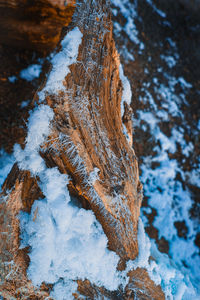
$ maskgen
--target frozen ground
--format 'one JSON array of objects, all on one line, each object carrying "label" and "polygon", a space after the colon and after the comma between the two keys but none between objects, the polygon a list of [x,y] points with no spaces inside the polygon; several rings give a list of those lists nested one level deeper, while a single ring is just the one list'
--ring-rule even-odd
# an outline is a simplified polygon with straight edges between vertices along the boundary
[{"label": "frozen ground", "polygon": [[[115,39],[125,67],[125,73],[130,79],[133,93],[132,106],[135,116],[135,125],[134,144],[140,163],[141,177],[144,187],[144,198],[141,216],[148,234],[157,241],[161,251],[168,253],[185,277],[189,277],[195,287],[199,290],[200,261],[198,243],[199,228],[198,211],[198,200],[197,191],[200,186],[200,165],[198,144],[199,128],[198,113],[192,111],[199,93],[197,82],[190,74],[190,70],[186,73],[183,68],[186,60],[176,43],[178,32],[174,33],[171,15],[167,13],[159,7],[159,1],[113,1],[113,15]],[[184,33],[178,39],[185,39]]]}]

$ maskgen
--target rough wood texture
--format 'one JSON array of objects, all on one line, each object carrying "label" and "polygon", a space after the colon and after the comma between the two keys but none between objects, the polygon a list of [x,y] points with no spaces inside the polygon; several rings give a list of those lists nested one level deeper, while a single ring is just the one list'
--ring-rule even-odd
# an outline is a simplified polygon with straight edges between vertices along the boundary
[{"label": "rough wood texture", "polygon": [[[52,131],[46,142],[42,147],[41,155],[49,168],[57,166],[60,172],[69,174],[71,178],[69,189],[80,201],[83,207],[93,210],[109,240],[109,248],[115,251],[121,258],[121,270],[128,259],[134,259],[138,253],[137,228],[142,196],[142,186],[139,180],[138,165],[134,151],[123,133],[122,117],[129,134],[131,133],[130,118],[130,110],[127,104],[125,108],[125,115],[121,117],[121,107],[122,85],[119,75],[119,58],[112,35],[112,26],[108,7],[105,1],[96,2],[86,1],[78,7],[74,16],[74,22],[71,27],[78,26],[84,35],[80,46],[77,62],[70,67],[70,72],[64,80],[65,92],[58,91],[54,94],[47,94],[45,101],[54,111],[55,116],[52,125]],[[2,271],[1,278],[4,283],[5,297],[12,296],[22,299],[44,299],[48,293],[48,286],[43,286],[38,290],[33,288],[26,276],[26,269],[29,261],[27,255],[28,249],[20,250],[18,213],[22,210],[29,211],[34,200],[42,197],[38,184],[38,178],[33,177],[28,171],[21,171],[15,164],[4,185],[1,204],[2,214],[1,230],[4,234],[3,241],[0,245],[2,264]],[[130,281],[125,291],[110,292],[101,287],[95,287],[87,281],[79,281],[79,290],[74,297],[79,299],[78,292],[88,299],[94,299],[98,296],[110,299],[134,299],[142,294],[141,299],[164,299],[163,293],[149,278],[145,271],[137,270],[130,274]],[[99,179],[94,182],[90,181],[90,173],[99,168]],[[4,268],[6,262],[10,262],[12,269]],[[74,162],[78,158],[78,165]]]},{"label": "rough wood texture", "polygon": [[[83,12],[78,21],[79,15],[75,17],[82,32],[87,32],[83,37],[77,63],[71,66],[71,73],[67,76],[65,81],[66,93],[60,93],[59,97],[48,96],[45,101],[55,110],[55,116],[53,132],[49,140],[54,139],[56,143],[49,142],[46,148],[51,147],[51,152],[46,151],[44,157],[51,158],[63,173],[71,173],[75,185],[80,192],[88,201],[97,218],[101,223],[109,240],[110,248],[115,251],[124,259],[132,259],[136,257],[138,252],[137,243],[137,225],[142,197],[138,171],[138,164],[133,150],[128,143],[122,131],[121,108],[122,85],[119,76],[119,59],[112,36],[112,26],[107,12],[102,10],[107,7],[100,3],[98,8],[91,4],[90,8],[86,5],[82,8]],[[99,168],[99,179],[89,187],[85,184],[94,168]],[[80,173],[73,165],[73,159],[76,156],[80,158]],[[67,153],[70,145],[75,145],[75,154]],[[63,141],[58,139],[61,132],[63,136]],[[86,24],[84,20],[88,20]]]},{"label": "rough wood texture", "polygon": [[0,0],[0,38],[3,43],[7,45],[11,45],[15,47],[30,49],[42,52],[48,52],[54,49],[58,42],[59,41],[61,29],[69,24],[74,10],[75,1],[43,0],[32,1],[26,0]]}]

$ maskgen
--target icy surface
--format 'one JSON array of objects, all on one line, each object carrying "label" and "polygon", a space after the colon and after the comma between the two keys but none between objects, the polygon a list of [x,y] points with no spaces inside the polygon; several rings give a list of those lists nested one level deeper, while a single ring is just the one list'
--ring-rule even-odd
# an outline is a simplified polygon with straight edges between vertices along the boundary
[{"label": "icy surface", "polygon": [[34,64],[29,66],[27,66],[29,67],[25,69],[20,72],[20,76],[21,78],[26,80],[28,81],[32,81],[34,79],[39,77],[41,72],[42,66],[39,64]]},{"label": "icy surface", "polygon": [[6,153],[2,148],[0,151],[0,190],[3,183],[11,169],[15,161],[14,156],[11,154]]},{"label": "icy surface", "polygon": [[122,82],[123,87],[121,103],[121,116],[123,116],[124,112],[124,102],[126,102],[129,106],[131,103],[132,93],[131,89],[130,84],[127,78],[124,74],[122,65],[120,64],[119,68],[119,72],[120,78]]}]

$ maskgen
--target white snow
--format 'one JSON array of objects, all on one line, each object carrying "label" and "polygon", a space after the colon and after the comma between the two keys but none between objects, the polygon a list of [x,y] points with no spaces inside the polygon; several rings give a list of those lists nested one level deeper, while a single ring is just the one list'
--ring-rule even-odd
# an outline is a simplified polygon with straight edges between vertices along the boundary
[{"label": "white snow", "polygon": [[159,252],[154,242],[149,239],[145,232],[143,223],[141,219],[139,219],[138,228],[138,238],[139,254],[137,258],[133,261],[129,261],[127,264],[127,270],[142,268],[146,269],[150,277],[155,283],[157,285],[161,285],[162,289],[165,294],[165,298],[171,300],[195,300],[197,296],[196,292],[188,278],[183,276],[183,275],[179,270],[173,263],[166,254],[163,254]]},{"label": "white snow", "polygon": [[[49,123],[53,117],[53,111],[47,106],[41,105],[34,111],[29,119],[28,136],[26,140],[26,145],[24,150],[15,149],[15,155],[19,165],[23,169],[29,169],[33,174],[37,174],[40,179],[40,187],[45,197],[45,199],[35,201],[32,207],[31,214],[23,213],[20,214],[22,247],[31,246],[30,257],[30,264],[28,270],[28,275],[35,286],[39,285],[43,282],[55,284],[52,294],[57,300],[70,299],[72,292],[76,290],[76,285],[72,280],[83,279],[88,279],[92,282],[98,285],[102,285],[111,290],[116,289],[119,284],[119,275],[116,270],[117,264],[119,259],[117,255],[107,249],[107,239],[102,229],[101,225],[97,222],[93,212],[85,210],[74,205],[68,191],[67,186],[69,180],[67,175],[60,173],[57,168],[47,169],[44,162],[39,155],[39,148],[49,133],[50,127]],[[95,169],[90,175],[92,181],[97,180],[98,169]]]},{"label": "white snow", "polygon": [[15,82],[17,79],[17,77],[13,75],[14,76],[9,76],[8,79],[11,83],[15,83]]},{"label": "white snow", "polygon": [[155,4],[154,5],[153,0],[146,0],[146,1],[153,9],[160,17],[165,18],[166,18],[166,13],[157,8]]},{"label": "white snow", "polygon": [[27,107],[30,101],[31,100],[26,100],[28,101],[22,101],[21,104],[21,108],[23,108]]},{"label": "white snow", "polygon": [[44,281],[50,283],[57,283],[61,277],[70,282],[77,279],[88,279],[92,282],[112,290],[117,288],[119,281],[116,269],[119,258],[114,252],[107,250],[107,239],[100,225],[91,211],[87,211],[74,205],[71,199],[67,188],[68,180],[67,175],[61,174],[55,167],[51,169],[46,169],[40,176],[41,184],[40,186],[45,196],[44,200],[35,201],[30,215],[25,214],[21,214],[20,218],[22,226],[23,245],[30,245],[32,249],[30,255],[31,262],[28,270],[28,274],[34,285],[39,285]]},{"label": "white snow", "polygon": [[[182,77],[175,78],[164,72],[165,79],[167,77],[168,85],[159,82],[156,77],[153,80],[154,90],[158,97],[161,96],[160,106],[159,110],[156,104],[148,89],[150,87],[149,82],[143,82],[143,89],[144,97],[139,99],[151,107],[146,111],[137,111],[139,120],[134,124],[141,127],[141,122],[145,132],[149,127],[151,135],[157,144],[152,150],[157,154],[153,157],[149,157],[143,158],[143,163],[141,167],[142,173],[141,180],[144,185],[144,193],[148,198],[148,204],[157,211],[157,216],[155,217],[153,225],[158,229],[159,238],[163,237],[169,242],[170,250],[169,252],[170,256],[183,274],[184,280],[189,277],[194,287],[200,290],[199,284],[197,278],[200,271],[200,259],[198,255],[198,249],[194,243],[195,236],[198,226],[190,217],[190,211],[192,204],[192,197],[189,190],[185,189],[180,182],[176,178],[177,174],[180,174],[184,181],[186,179],[190,182],[196,185],[200,182],[197,170],[184,173],[181,169],[176,160],[171,160],[167,153],[176,153],[178,144],[181,148],[182,155],[189,158],[194,148],[192,142],[187,143],[184,137],[184,127],[178,126],[171,128],[171,132],[169,137],[161,131],[160,126],[162,121],[170,121],[171,116],[175,116],[181,118],[184,126],[184,116],[180,112],[181,103],[188,104],[185,96],[192,86]],[[185,221],[187,232],[187,239],[180,238],[174,225],[174,221]],[[148,221],[146,215],[151,214],[146,209],[142,209],[142,215],[146,225]],[[177,95],[175,91],[176,84],[180,86],[184,92]],[[158,163],[157,167],[152,169],[152,163]],[[186,300],[187,288],[184,293],[184,298]],[[182,251],[178,251],[181,247]]]},{"label": "white snow", "polygon": [[0,190],[3,183],[11,169],[15,161],[13,154],[9,154],[4,151],[6,150],[0,149]]},{"label": "white snow", "polygon": [[47,105],[41,105],[35,109],[31,114],[29,118],[29,122],[28,133],[26,140],[26,145],[24,151],[17,143],[14,147],[14,154],[20,168],[26,170],[30,170],[35,176],[39,172],[44,168],[44,164],[42,159],[38,152],[43,142],[50,132],[50,126],[49,122],[52,121],[54,114],[52,109]]},{"label": "white snow", "polygon": [[183,77],[179,77],[178,80],[182,86],[184,88],[188,88],[186,89],[190,88],[188,89],[192,88],[192,85],[186,81]]},{"label": "white snow", "polygon": [[[158,114],[153,115],[153,113],[139,111],[139,119],[145,121],[149,126],[151,130],[151,133],[158,142],[160,146],[156,146],[153,150],[157,152],[157,154],[154,158],[148,157],[145,158],[141,167],[142,173],[141,179],[144,185],[144,190],[145,194],[148,198],[148,202],[150,206],[156,209],[157,215],[154,221],[154,226],[159,229],[159,237],[165,237],[170,243],[170,255],[179,266],[180,270],[185,274],[189,275],[194,285],[198,286],[195,278],[199,272],[200,260],[198,254],[198,250],[194,243],[195,233],[195,229],[194,224],[190,217],[191,200],[191,196],[188,190],[185,190],[180,182],[175,180],[178,172],[184,179],[184,175],[177,163],[177,161],[173,160],[168,157],[168,152],[174,153],[176,150],[176,143],[178,142],[181,146],[186,157],[188,157],[193,149],[193,145],[191,143],[187,144],[184,139],[181,129],[173,128],[170,137],[168,137],[160,130]],[[181,221],[185,220],[188,229],[187,240],[178,237],[176,228],[174,226],[174,221]],[[156,168],[152,169],[151,165],[154,161],[160,163]],[[198,182],[197,176],[191,176],[191,181]],[[184,268],[183,261],[185,261],[189,268]],[[180,245],[182,250],[181,252],[179,251]]]},{"label": "white snow", "polygon": [[177,48],[176,44],[172,39],[168,37],[167,40],[171,47],[175,49],[173,50],[177,50]]},{"label": "white snow", "polygon": [[63,82],[65,78],[70,71],[69,66],[74,63],[76,62],[78,54],[79,45],[81,44],[82,38],[82,34],[78,27],[76,27],[71,31],[69,32],[61,42],[62,50],[55,54],[51,60],[52,65],[52,69],[50,73],[47,81],[45,86],[43,90],[39,92],[40,102],[44,101],[45,97],[45,93],[57,94],[60,91],[66,90],[63,84]]},{"label": "white snow", "polygon": [[42,66],[39,64],[33,64],[29,66],[25,69],[24,69],[20,72],[20,76],[21,78],[26,80],[28,81],[32,81],[34,79],[39,77],[41,72]]},{"label": "white snow", "polygon": [[[123,68],[121,64],[120,63],[119,69],[119,73],[120,79],[122,82],[123,91],[122,89],[121,107],[121,117],[123,117],[124,113],[124,106],[125,102],[129,105],[131,104],[132,94],[131,87],[129,82],[127,78],[124,74]],[[130,145],[132,142],[127,130],[124,124],[121,125],[123,125],[122,129],[123,133],[124,134],[126,138]]]},{"label": "white snow", "polygon": [[[116,21],[114,25],[118,31],[118,35],[123,30],[136,45],[139,45],[140,49],[140,50],[144,50],[145,47],[143,43],[139,40],[138,35],[138,31],[135,22],[136,17],[137,19],[137,2],[131,3],[127,0],[111,0],[112,4],[116,7],[118,7],[120,11],[126,19],[126,24],[122,28],[120,24],[116,25],[117,23]],[[116,10],[115,8],[112,10],[114,15],[116,14]]]},{"label": "white snow", "polygon": [[63,279],[54,284],[53,289],[51,293],[51,297],[52,297],[57,300],[74,300],[74,296],[71,294],[77,290],[78,285],[76,281],[71,281]]},{"label": "white snow", "polygon": [[131,89],[130,84],[127,78],[124,74],[124,73],[121,63],[119,67],[119,72],[120,78],[122,82],[123,87],[121,103],[121,116],[123,116],[124,112],[124,102],[126,102],[129,106],[131,103],[132,93]]},{"label": "white snow", "polygon": [[162,60],[163,59],[167,64],[169,68],[173,68],[176,64],[176,61],[174,57],[173,56],[169,56],[162,55],[160,56]]},{"label": "white snow", "polygon": [[[154,222],[154,226],[159,229],[159,238],[163,237],[170,242],[170,254],[175,263],[179,266],[180,271],[184,274],[185,277],[189,276],[193,284],[198,288],[198,284],[196,281],[196,277],[199,273],[200,259],[198,255],[198,250],[194,243],[195,233],[196,229],[195,229],[193,221],[191,220],[189,211],[191,207],[191,196],[188,190],[185,190],[180,182],[175,180],[177,173],[183,173],[177,164],[176,160],[170,160],[167,155],[166,151],[172,151],[175,146],[173,143],[173,139],[165,137],[166,141],[163,140],[164,135],[159,131],[160,135],[154,135],[159,138],[162,146],[162,150],[157,147],[153,150],[159,151],[155,158],[148,158],[144,159],[144,163],[141,167],[142,171],[142,175],[141,179],[144,185],[145,194],[148,198],[148,202],[150,206],[156,209],[157,213]],[[174,221],[181,221],[184,220],[188,229],[186,240],[178,237],[176,228],[174,226]],[[160,165],[154,169],[151,168],[151,163],[155,161],[160,163]],[[184,266],[183,262],[184,260],[188,267]]]},{"label": "white snow", "polygon": [[195,186],[196,186],[200,188],[200,163],[198,169],[195,169],[189,172],[185,172],[185,175],[189,182]]}]

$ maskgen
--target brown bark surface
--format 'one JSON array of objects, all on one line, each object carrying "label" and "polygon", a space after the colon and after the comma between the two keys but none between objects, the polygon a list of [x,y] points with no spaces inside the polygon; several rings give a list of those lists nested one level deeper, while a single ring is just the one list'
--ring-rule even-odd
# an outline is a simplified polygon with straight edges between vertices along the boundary
[{"label": "brown bark surface", "polygon": [[[45,102],[54,110],[51,134],[42,146],[40,152],[48,168],[57,166],[60,172],[69,174],[71,179],[68,187],[71,194],[76,196],[84,208],[93,210],[96,216],[109,240],[109,248],[117,253],[121,259],[119,268],[123,269],[127,260],[136,258],[138,254],[137,228],[142,198],[142,186],[139,180],[137,160],[133,149],[123,133],[123,127],[122,118],[129,134],[131,130],[130,121],[130,108],[126,104],[124,117],[121,113],[122,82],[119,77],[119,58],[112,35],[112,26],[108,7],[105,1],[100,1],[96,4],[89,0],[77,7],[74,17],[74,21],[68,30],[78,25],[83,35],[76,64],[70,65],[70,72],[64,80],[65,91],[58,91],[54,94],[46,94]],[[1,241],[0,245],[1,257],[0,263],[2,287],[7,300],[11,295],[17,299],[44,299],[48,294],[49,286],[44,285],[39,289],[35,289],[27,278],[26,271],[29,262],[28,249],[19,250],[20,242],[19,235],[20,229],[18,215],[21,210],[30,212],[34,200],[44,197],[39,188],[39,178],[33,176],[29,171],[21,170],[15,164],[4,184],[1,202]],[[134,299],[138,296],[142,299],[164,299],[161,289],[152,282],[144,270],[137,270],[130,273],[130,281],[125,291],[108,292],[102,287],[93,286],[89,281],[78,281],[79,289],[75,298],[79,299],[78,293],[85,295],[87,299],[94,299],[105,296],[109,299]],[[98,168],[98,180],[90,183],[90,174]],[[38,100],[37,94],[34,101]],[[78,163],[74,162],[78,159]]]},{"label": "brown bark surface", "polygon": [[61,29],[69,24],[74,10],[75,1],[43,0],[32,1],[24,0],[0,0],[0,38],[3,43],[7,45],[10,45],[25,49],[30,48],[28,49],[49,53],[49,51],[53,50],[59,41]]},{"label": "brown bark surface", "polygon": [[[28,116],[27,112],[32,108],[31,101],[39,85],[44,78],[49,67],[48,56],[55,47],[59,41],[62,29],[70,23],[74,10],[75,1],[55,0],[39,0],[35,1],[21,0],[0,0],[0,58],[1,60],[0,69],[0,135],[1,147],[8,152],[12,152],[13,145],[16,143],[21,143],[26,134],[25,130],[25,124]],[[39,78],[28,81],[20,77],[20,72],[33,64],[39,64],[43,67]],[[21,107],[21,103],[28,101],[28,105]],[[8,80],[13,77],[14,81]]]}]

